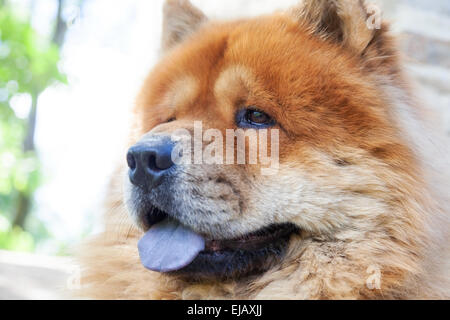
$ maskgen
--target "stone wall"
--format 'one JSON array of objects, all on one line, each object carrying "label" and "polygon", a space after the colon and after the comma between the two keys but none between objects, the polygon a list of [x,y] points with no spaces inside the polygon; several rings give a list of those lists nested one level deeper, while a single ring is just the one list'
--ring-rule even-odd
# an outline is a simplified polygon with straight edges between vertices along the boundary
[{"label": "stone wall", "polygon": [[393,31],[400,34],[401,44],[410,73],[417,80],[419,93],[422,102],[437,112],[441,120],[447,135],[450,137],[450,1],[444,0],[435,0],[431,1],[423,0],[385,0],[380,1],[385,12],[385,18],[393,22]]}]

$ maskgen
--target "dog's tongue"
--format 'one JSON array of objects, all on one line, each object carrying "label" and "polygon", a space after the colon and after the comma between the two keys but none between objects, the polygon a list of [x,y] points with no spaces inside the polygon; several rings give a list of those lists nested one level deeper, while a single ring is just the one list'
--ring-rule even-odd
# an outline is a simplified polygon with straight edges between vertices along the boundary
[{"label": "dog's tongue", "polygon": [[144,266],[148,269],[159,272],[169,272],[179,270],[187,266],[196,258],[199,253],[205,249],[205,242],[204,238],[177,222],[169,219],[166,220],[152,227],[138,243],[138,247],[141,261]]}]

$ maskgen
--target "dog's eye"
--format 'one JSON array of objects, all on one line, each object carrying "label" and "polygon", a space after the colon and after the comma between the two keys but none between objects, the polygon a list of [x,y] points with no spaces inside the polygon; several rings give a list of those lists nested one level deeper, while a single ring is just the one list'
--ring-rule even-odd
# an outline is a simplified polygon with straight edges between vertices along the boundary
[{"label": "dog's eye", "polygon": [[237,113],[236,121],[238,126],[245,128],[257,128],[261,129],[270,127],[275,125],[275,120],[266,113],[253,108],[251,108],[242,110]]}]

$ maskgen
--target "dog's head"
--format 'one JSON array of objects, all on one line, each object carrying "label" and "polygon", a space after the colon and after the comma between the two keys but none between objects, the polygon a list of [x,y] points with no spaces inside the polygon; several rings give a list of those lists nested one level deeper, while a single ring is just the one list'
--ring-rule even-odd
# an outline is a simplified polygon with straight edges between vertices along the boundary
[{"label": "dog's head", "polygon": [[198,278],[233,278],[263,272],[280,261],[288,246],[311,237],[346,240],[361,232],[375,232],[389,217],[383,216],[397,199],[396,172],[412,166],[413,158],[402,142],[390,114],[390,103],[379,84],[380,77],[398,77],[397,58],[383,25],[377,25],[376,13],[359,1],[308,0],[289,11],[261,17],[228,22],[211,22],[187,1],[171,0],[165,4],[163,56],[146,81],[137,102],[135,129],[128,157],[129,172],[125,182],[125,200],[132,218],[147,234],[141,242],[141,254],[153,270],[179,273]]}]

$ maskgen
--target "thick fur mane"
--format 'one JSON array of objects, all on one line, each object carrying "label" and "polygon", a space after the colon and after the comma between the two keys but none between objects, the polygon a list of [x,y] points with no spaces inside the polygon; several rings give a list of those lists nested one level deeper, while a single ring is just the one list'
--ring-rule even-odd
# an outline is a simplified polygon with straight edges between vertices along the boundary
[{"label": "thick fur mane", "polygon": [[[353,189],[348,181],[341,181],[334,168],[322,175],[318,182],[323,189],[332,192],[335,186],[349,192],[338,193],[342,210],[354,221],[353,228],[337,228],[333,235],[305,229],[293,239],[281,263],[263,274],[234,281],[216,282],[196,282],[148,271],[141,264],[136,244],[144,233],[134,226],[124,205],[124,165],[119,165],[110,182],[104,215],[104,230],[79,248],[78,255],[82,268],[82,289],[75,294],[85,297],[105,299],[417,299],[450,298],[450,214],[450,178],[447,172],[450,166],[449,153],[438,136],[426,110],[413,94],[413,89],[402,69],[394,38],[389,35],[387,25],[382,25],[380,30],[368,30],[359,20],[355,21],[351,10],[361,11],[361,6],[349,5],[363,1],[346,1],[318,0],[309,2],[286,15],[276,14],[276,20],[282,27],[290,26],[294,19],[300,19],[309,25],[316,48],[322,49],[320,41],[326,41],[337,52],[346,46],[345,64],[358,56],[357,70],[377,88],[365,91],[370,98],[375,91],[381,93],[379,109],[374,108],[388,124],[374,140],[367,139],[364,151],[348,147],[343,143],[338,150],[359,164],[347,171],[350,181],[366,180],[360,189]],[[182,17],[183,21],[166,20],[164,28],[169,34],[163,45],[164,50],[171,51],[183,35],[179,28],[186,30],[185,24],[203,28],[208,26],[206,18],[186,1],[168,0],[165,11]],[[324,212],[333,212],[337,207],[332,197],[319,205]],[[311,163],[320,163],[323,154],[317,153],[308,158]],[[289,168],[282,168],[285,177],[289,179]],[[188,30],[186,37],[191,37],[194,30]],[[331,225],[337,218],[330,214]],[[317,165],[316,169],[320,174],[323,167]],[[384,110],[389,110],[388,115],[384,119]],[[397,133],[398,137],[389,136],[391,132]]]},{"label": "thick fur mane", "polygon": [[[406,244],[385,242],[379,239],[350,243],[329,243],[323,239],[305,240],[300,247],[291,247],[283,263],[260,277],[250,278],[244,281],[220,283],[192,283],[173,277],[169,277],[146,270],[140,263],[136,243],[143,234],[130,223],[127,211],[122,202],[122,178],[120,173],[115,175],[110,184],[109,195],[105,208],[105,230],[80,247],[78,256],[83,267],[82,289],[75,294],[85,297],[104,299],[266,299],[365,299],[372,298],[395,299],[417,299],[450,298],[449,269],[449,238],[448,193],[448,180],[444,172],[428,167],[434,165],[438,168],[445,168],[447,154],[423,133],[433,131],[424,125],[421,117],[417,119],[417,113],[413,112],[407,122],[402,124],[406,133],[415,141],[414,145],[421,144],[416,150],[424,166],[424,170],[429,171],[426,188],[415,193],[417,197],[405,204],[412,211],[421,216],[425,226],[424,231],[419,234],[421,244],[426,248],[425,255],[407,258],[401,252]],[[358,265],[367,266],[367,257],[385,245],[392,247],[392,252],[376,263],[383,265],[384,270],[392,270],[383,272],[382,286],[381,290],[370,290],[365,286],[368,270],[358,270]],[[395,95],[402,113],[411,111],[411,106],[407,104],[410,98],[399,88],[387,86],[389,92]],[[346,259],[354,259],[353,268],[348,269]],[[407,275],[398,278],[399,270]],[[435,151],[424,149],[424,145]],[[418,142],[418,138],[426,140]],[[325,265],[330,268],[320,268]]]}]

